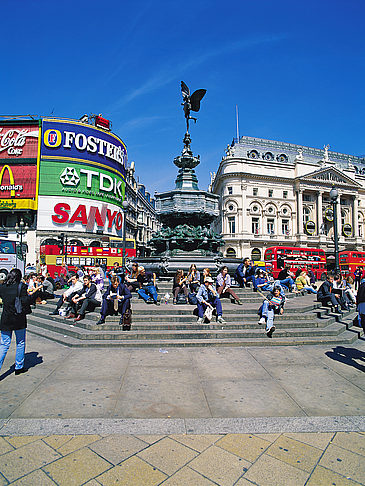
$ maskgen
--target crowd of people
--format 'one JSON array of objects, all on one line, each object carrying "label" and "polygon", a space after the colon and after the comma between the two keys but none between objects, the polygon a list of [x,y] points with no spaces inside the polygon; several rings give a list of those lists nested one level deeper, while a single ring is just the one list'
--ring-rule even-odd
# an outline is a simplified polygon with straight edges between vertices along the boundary
[{"label": "crowd of people", "polygon": [[[16,349],[15,374],[27,372],[24,366],[25,332],[27,324],[26,316],[36,304],[45,304],[48,300],[55,299],[55,291],[62,289],[51,315],[61,315],[76,322],[85,318],[86,312],[94,312],[100,308],[100,317],[96,324],[104,324],[108,315],[120,315],[119,323],[126,330],[130,329],[131,315],[131,300],[133,292],[147,304],[161,305],[155,273],[148,271],[136,262],[132,263],[130,271],[124,272],[117,262],[109,272],[98,266],[88,269],[78,267],[71,273],[64,263],[52,278],[44,263],[40,268],[39,273],[28,273],[23,278],[19,269],[11,270],[4,281],[0,283],[0,297],[4,306],[0,322],[1,337],[0,352],[0,369],[10,346],[13,331],[16,336]],[[275,329],[274,320],[276,315],[283,315],[287,292],[295,292],[316,294],[317,301],[331,308],[333,312],[340,313],[356,306],[358,313],[358,324],[365,331],[365,274],[360,266],[353,276],[342,277],[328,273],[325,281],[318,286],[311,268],[299,268],[294,275],[289,266],[284,266],[275,280],[268,269],[256,266],[246,257],[237,268],[232,279],[227,266],[223,266],[214,279],[209,268],[205,268],[200,272],[195,264],[191,265],[186,275],[182,269],[177,270],[173,279],[172,292],[174,305],[190,303],[196,307],[197,324],[210,323],[215,312],[217,323],[224,324],[223,312],[221,299],[228,298],[239,306],[243,304],[231,285],[242,287],[252,286],[252,291],[260,293],[264,298],[258,310],[259,325],[264,325],[267,336],[271,338]],[[164,302],[168,303],[170,295],[166,293]],[[103,289],[106,281],[107,288]]]}]

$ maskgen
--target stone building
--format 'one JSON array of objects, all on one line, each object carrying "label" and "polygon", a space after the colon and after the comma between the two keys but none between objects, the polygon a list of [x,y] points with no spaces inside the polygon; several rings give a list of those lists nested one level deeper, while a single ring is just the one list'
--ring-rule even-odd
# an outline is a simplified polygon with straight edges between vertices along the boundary
[{"label": "stone building", "polygon": [[240,257],[253,256],[257,259],[263,258],[264,250],[270,246],[290,246],[321,247],[329,254],[334,252],[332,206],[329,195],[331,188],[335,185],[339,191],[337,216],[340,249],[364,249],[365,221],[365,158],[328,151],[330,146],[325,146],[323,150],[286,143],[243,136],[227,147],[226,154],[221,160],[217,173],[212,175],[210,190],[214,193],[220,195],[220,219],[215,229],[222,232],[225,243],[223,250],[224,256]]}]

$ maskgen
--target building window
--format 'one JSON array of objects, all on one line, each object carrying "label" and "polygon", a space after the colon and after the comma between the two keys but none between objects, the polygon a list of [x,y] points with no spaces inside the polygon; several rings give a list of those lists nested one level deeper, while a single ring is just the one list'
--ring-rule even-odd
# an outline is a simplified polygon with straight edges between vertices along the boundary
[{"label": "building window", "polygon": [[364,236],[362,234],[362,224],[359,224],[358,227],[358,231],[359,237],[360,237]]},{"label": "building window", "polygon": [[270,198],[273,197],[273,191],[274,190],[270,189],[269,188],[268,195]]},{"label": "building window", "polygon": [[346,222],[346,212],[342,210],[341,213],[341,225],[343,228],[343,226]]},{"label": "building window", "polygon": [[255,234],[259,234],[259,218],[252,218],[252,233]]},{"label": "building window", "polygon": [[233,193],[233,187],[232,186],[228,186],[227,188],[229,196],[230,195],[234,194]]},{"label": "building window", "polygon": [[310,208],[306,207],[303,210],[303,220],[304,224],[308,222],[310,220],[311,212]]},{"label": "building window", "polygon": [[308,202],[312,201],[312,196],[309,194],[303,194],[303,201]]},{"label": "building window", "polygon": [[268,219],[267,222],[267,231],[269,235],[274,235],[275,231],[274,226],[275,224],[275,220],[273,219]]},{"label": "building window", "polygon": [[234,234],[236,232],[235,223],[235,217],[228,217],[228,221],[229,231],[230,234]]},{"label": "building window", "polygon": [[258,194],[258,188],[253,188],[253,196],[257,196]]},{"label": "building window", "polygon": [[288,236],[290,233],[289,224],[289,220],[287,219],[283,219],[282,222],[282,234],[286,236]]},{"label": "building window", "polygon": [[283,191],[283,198],[286,199],[287,199],[288,195],[288,191]]}]

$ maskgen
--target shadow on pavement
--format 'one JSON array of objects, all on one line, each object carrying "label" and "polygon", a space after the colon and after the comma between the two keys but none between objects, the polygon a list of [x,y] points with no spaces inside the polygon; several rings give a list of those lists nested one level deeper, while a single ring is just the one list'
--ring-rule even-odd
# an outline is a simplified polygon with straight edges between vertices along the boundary
[{"label": "shadow on pavement", "polygon": [[[38,356],[38,352],[31,352],[29,353],[25,353],[25,356],[24,367],[29,369],[34,367],[38,365],[39,364],[43,363],[43,358],[42,356]],[[15,365],[12,365],[6,372],[1,375],[0,376],[0,381],[4,380],[7,376],[11,375],[15,370]]]},{"label": "shadow on pavement", "polygon": [[353,367],[361,371],[365,372],[365,366],[354,360],[359,360],[365,363],[365,352],[354,348],[347,348],[342,346],[338,346],[334,348],[333,347],[333,351],[327,351],[325,354],[330,358],[336,361],[338,361]]}]

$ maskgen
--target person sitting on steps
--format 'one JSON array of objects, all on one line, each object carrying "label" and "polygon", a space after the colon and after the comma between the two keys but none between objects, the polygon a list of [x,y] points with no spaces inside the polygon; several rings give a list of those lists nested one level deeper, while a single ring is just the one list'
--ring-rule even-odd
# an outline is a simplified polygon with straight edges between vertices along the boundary
[{"label": "person sitting on steps", "polygon": [[63,304],[66,303],[71,304],[71,300],[75,293],[79,292],[83,287],[82,281],[81,283],[77,274],[74,274],[70,279],[71,286],[61,295],[57,303],[56,308],[54,311],[49,314],[50,315],[59,315],[59,311]]},{"label": "person sitting on steps", "polygon": [[321,302],[323,306],[324,305],[328,305],[330,303],[334,311],[338,313],[342,314],[341,308],[341,301],[339,297],[334,293],[333,294],[333,289],[334,275],[330,274],[327,274],[327,278],[318,290],[317,295],[317,301]]},{"label": "person sitting on steps", "polygon": [[200,286],[200,273],[197,269],[196,265],[191,263],[187,277],[187,281],[189,285],[190,291],[190,292],[195,293],[196,293]]},{"label": "person sitting on steps", "polygon": [[255,267],[252,265],[250,265],[250,259],[246,257],[243,261],[237,268],[234,275],[235,279],[241,288],[246,286],[246,287],[250,286],[248,284],[253,281],[255,273]]},{"label": "person sitting on steps", "polygon": [[266,333],[269,338],[272,338],[273,333],[276,328],[274,324],[274,317],[276,313],[282,315],[284,310],[285,298],[284,294],[281,291],[280,287],[274,287],[272,293],[268,294],[266,298],[261,306],[259,310],[260,319],[258,324],[266,324]]},{"label": "person sitting on steps", "polygon": [[205,282],[201,285],[197,294],[197,302],[198,318],[197,323],[202,324],[204,320],[204,313],[207,307],[216,308],[218,318],[216,319],[220,323],[224,325],[225,321],[222,316],[222,307],[221,302],[219,298],[218,292],[213,288],[213,279],[209,276],[205,278]]},{"label": "person sitting on steps", "polygon": [[220,298],[227,296],[227,297],[232,296],[234,300],[238,305],[242,305],[241,301],[234,291],[232,290],[231,285],[231,280],[230,276],[228,272],[228,266],[223,266],[220,270],[217,276],[216,282],[216,286],[218,294]]},{"label": "person sitting on steps", "polygon": [[158,299],[158,295],[156,285],[156,274],[152,272],[146,272],[144,267],[140,265],[139,270],[139,274],[137,278],[138,284],[139,282],[140,288],[136,291],[142,299],[147,303],[153,303],[157,305],[161,305]]},{"label": "person sitting on steps", "polygon": [[173,282],[173,304],[177,304],[177,298],[179,293],[184,293],[185,297],[187,298],[189,292],[187,286],[187,279],[188,278],[184,277],[184,273],[182,269],[180,269],[176,271]]},{"label": "person sitting on steps", "polygon": [[75,322],[82,320],[85,316],[86,310],[94,311],[96,307],[100,306],[102,298],[101,293],[97,288],[95,284],[91,282],[91,278],[88,274],[83,277],[84,284],[83,288],[75,293],[71,300],[71,313],[66,318],[68,319],[75,318]]},{"label": "person sitting on steps", "polygon": [[123,325],[123,317],[125,313],[131,307],[130,302],[132,295],[128,288],[124,283],[120,283],[118,276],[114,276],[111,278],[111,282],[103,297],[99,321],[96,323],[97,325],[104,324],[107,315],[121,314],[119,325]]},{"label": "person sitting on steps", "polygon": [[132,270],[130,275],[126,275],[125,278],[125,283],[127,286],[130,292],[137,292],[140,287],[139,283],[137,279],[137,278],[139,274],[139,267],[137,262],[133,262],[131,266],[132,266]]}]

